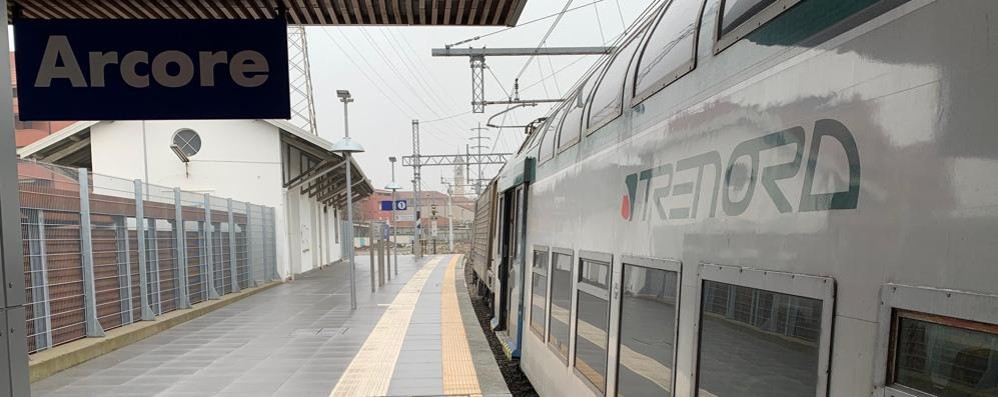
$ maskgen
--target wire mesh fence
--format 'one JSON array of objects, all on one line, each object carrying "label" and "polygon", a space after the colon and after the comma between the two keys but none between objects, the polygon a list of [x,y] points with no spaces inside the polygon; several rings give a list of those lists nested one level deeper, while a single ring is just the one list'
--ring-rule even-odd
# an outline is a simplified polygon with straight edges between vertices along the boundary
[{"label": "wire mesh fence", "polygon": [[273,208],[109,176],[50,164],[19,160],[18,167],[29,349],[32,353],[82,338],[102,336],[104,331],[160,315],[276,278]]}]

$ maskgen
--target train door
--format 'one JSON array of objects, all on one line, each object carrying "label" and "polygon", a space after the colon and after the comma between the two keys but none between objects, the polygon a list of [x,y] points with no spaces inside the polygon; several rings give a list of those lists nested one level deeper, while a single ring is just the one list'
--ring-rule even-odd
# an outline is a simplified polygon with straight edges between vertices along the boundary
[{"label": "train door", "polygon": [[500,223],[502,227],[500,237],[501,251],[497,290],[499,294],[499,303],[497,307],[497,322],[495,329],[500,331],[512,356],[518,356],[521,339],[523,308],[522,302],[524,267],[524,249],[526,202],[526,185],[522,184],[504,192],[500,206],[501,212]]}]

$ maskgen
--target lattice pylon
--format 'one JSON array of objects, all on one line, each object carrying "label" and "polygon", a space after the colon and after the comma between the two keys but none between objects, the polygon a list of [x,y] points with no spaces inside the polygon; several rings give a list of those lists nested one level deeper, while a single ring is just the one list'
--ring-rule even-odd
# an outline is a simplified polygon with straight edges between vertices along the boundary
[{"label": "lattice pylon", "polygon": [[291,123],[300,128],[314,135],[318,134],[316,126],[315,111],[306,33],[304,26],[300,25],[288,25],[288,46],[291,113]]},{"label": "lattice pylon", "polygon": [[484,76],[486,66],[484,56],[470,56],[470,63],[472,74],[472,103],[473,113],[485,113],[485,74]]}]

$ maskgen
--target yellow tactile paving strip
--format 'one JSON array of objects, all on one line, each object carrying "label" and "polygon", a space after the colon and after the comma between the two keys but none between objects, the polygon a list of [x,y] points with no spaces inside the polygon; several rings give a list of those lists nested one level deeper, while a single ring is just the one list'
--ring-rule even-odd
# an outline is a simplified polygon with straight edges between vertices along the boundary
[{"label": "yellow tactile paving strip", "polygon": [[381,318],[329,396],[383,396],[387,394],[393,373],[416,303],[427,280],[440,262],[441,256],[429,261],[418,271],[413,276],[400,291]]},{"label": "yellow tactile paving strip", "polygon": [[460,260],[461,256],[457,255],[452,257],[444,274],[441,290],[441,343],[443,382],[443,390],[445,395],[482,395],[479,383],[460,310],[457,291],[455,286],[456,274],[456,266]]}]

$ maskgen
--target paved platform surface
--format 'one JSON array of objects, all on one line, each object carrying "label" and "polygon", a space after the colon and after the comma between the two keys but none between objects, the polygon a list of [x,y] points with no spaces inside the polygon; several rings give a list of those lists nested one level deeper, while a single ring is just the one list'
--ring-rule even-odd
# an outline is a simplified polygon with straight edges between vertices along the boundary
[{"label": "paved platform surface", "polygon": [[501,396],[509,395],[468,299],[460,256],[440,255],[414,261],[411,256],[400,256],[399,275],[371,294],[368,256],[361,255],[357,262],[358,310],[350,310],[348,269],[344,264],[313,272],[291,282],[261,293],[137,343],[32,384],[32,396],[356,396],[463,395]]}]

